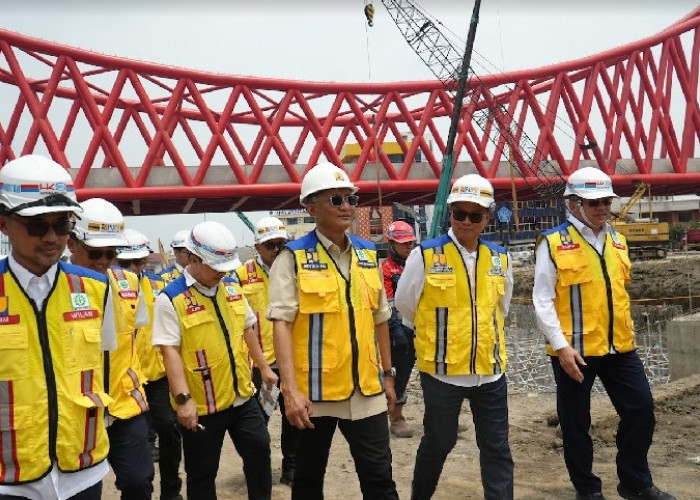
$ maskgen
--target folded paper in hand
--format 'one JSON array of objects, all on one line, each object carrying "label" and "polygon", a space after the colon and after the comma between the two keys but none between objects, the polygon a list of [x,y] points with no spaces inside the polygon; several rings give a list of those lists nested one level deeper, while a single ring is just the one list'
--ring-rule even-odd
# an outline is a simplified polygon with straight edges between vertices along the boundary
[{"label": "folded paper in hand", "polygon": [[269,416],[270,416],[278,406],[278,398],[280,390],[275,384],[269,390],[267,384],[263,382],[258,392],[258,397],[260,405],[264,412]]}]

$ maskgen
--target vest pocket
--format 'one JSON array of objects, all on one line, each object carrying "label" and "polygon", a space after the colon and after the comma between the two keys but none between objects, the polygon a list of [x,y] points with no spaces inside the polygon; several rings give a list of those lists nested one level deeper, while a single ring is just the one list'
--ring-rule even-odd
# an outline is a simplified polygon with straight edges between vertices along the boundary
[{"label": "vest pocket", "polygon": [[84,370],[102,368],[101,328],[84,328],[71,328],[62,331],[64,360],[68,372],[72,373]]},{"label": "vest pocket", "polygon": [[27,327],[19,324],[7,325],[0,326],[0,380],[14,380],[24,378],[29,375],[29,352],[28,331]]},{"label": "vest pocket", "polygon": [[323,272],[299,273],[299,312],[306,314],[318,313],[335,312],[339,311],[338,284],[334,275],[330,273]]},{"label": "vest pocket", "polygon": [[421,300],[426,300],[428,304],[437,307],[447,307],[456,305],[457,297],[456,284],[457,280],[455,274],[427,274],[425,278],[425,284]]},{"label": "vest pocket", "polygon": [[569,286],[589,282],[593,280],[593,273],[591,268],[585,255],[580,251],[570,250],[565,253],[558,256],[556,262],[559,272],[559,279],[562,286]]},{"label": "vest pocket", "polygon": [[368,270],[362,270],[361,273],[363,280],[363,304],[373,310],[377,310],[379,306],[380,296],[382,284],[379,279],[376,269],[372,269]]}]

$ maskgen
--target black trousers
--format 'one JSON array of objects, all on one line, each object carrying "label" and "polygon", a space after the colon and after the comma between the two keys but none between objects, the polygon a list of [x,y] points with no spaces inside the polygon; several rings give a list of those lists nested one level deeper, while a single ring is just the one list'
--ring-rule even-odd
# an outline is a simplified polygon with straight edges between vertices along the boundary
[{"label": "black trousers", "polygon": [[108,461],[114,472],[116,478],[115,485],[121,491],[121,500],[150,500],[153,492],[153,485],[154,469],[148,445],[148,427],[146,415],[141,414],[129,419],[115,420],[107,429],[110,442],[110,450],[108,456]]},{"label": "black trousers", "polygon": [[181,492],[182,481],[179,476],[179,470],[182,454],[182,446],[180,433],[176,425],[177,421],[175,412],[170,404],[168,381],[166,376],[145,385],[145,390],[150,410],[151,422],[159,440],[159,459],[158,464],[160,476],[161,500],[169,500],[176,497]]},{"label": "black trousers", "polygon": [[643,489],[653,484],[647,460],[647,454],[652,441],[655,424],[653,399],[641,360],[636,352],[595,357],[585,357],[586,366],[579,367],[585,377],[583,383],[577,383],[562,370],[557,357],[552,357],[551,361],[557,386],[557,408],[563,439],[565,462],[572,482],[576,490],[581,493],[601,492],[602,480],[592,472],[593,456],[593,444],[589,432],[591,423],[590,410],[590,393],[596,376],[600,378],[620,418],[616,439],[618,451],[616,461],[619,481],[631,489]]},{"label": "black trousers", "polygon": [[337,426],[348,443],[360,483],[363,498],[367,500],[398,500],[398,496],[392,476],[392,461],[386,412],[360,420],[348,420],[331,417],[311,417],[314,429],[304,429],[301,434],[297,455],[297,462],[292,489],[292,500],[314,500],[323,499],[323,483],[333,436]]},{"label": "black trousers", "polygon": [[215,482],[219,466],[224,437],[228,433],[238,453],[241,457],[250,500],[269,500],[271,495],[271,476],[270,443],[269,434],[258,403],[251,398],[241,406],[233,407],[208,415],[200,416],[197,421],[206,428],[195,432],[181,427],[186,472],[187,498],[191,500],[216,500],[216,491]]}]

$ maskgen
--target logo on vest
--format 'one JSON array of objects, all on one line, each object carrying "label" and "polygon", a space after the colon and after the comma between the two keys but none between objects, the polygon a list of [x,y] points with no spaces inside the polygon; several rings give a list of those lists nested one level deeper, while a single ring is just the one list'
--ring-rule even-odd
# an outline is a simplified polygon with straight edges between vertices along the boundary
[{"label": "logo on vest", "polygon": [[138,298],[138,294],[136,291],[132,290],[121,290],[117,293],[122,299],[129,300],[134,300]]},{"label": "logo on vest", "polygon": [[118,280],[117,284],[120,289],[123,290],[128,290],[130,287],[129,282],[126,280]]},{"label": "logo on vest", "polygon": [[20,319],[20,315],[9,315],[9,297],[5,296],[0,296],[0,325],[18,324]]},{"label": "logo on vest", "polygon": [[356,252],[358,259],[358,266],[362,268],[376,268],[377,266],[376,262],[371,262],[368,257],[364,249],[357,249]]},{"label": "logo on vest", "polygon": [[81,310],[67,312],[63,313],[64,321],[71,321],[91,319],[98,318],[99,314],[97,310],[91,309]]},{"label": "logo on vest", "polygon": [[557,246],[557,250],[571,250],[579,248],[581,246],[577,243],[574,243],[568,231],[562,231],[558,234],[560,235],[561,245]]},{"label": "logo on vest", "polygon": [[71,293],[70,296],[72,309],[75,311],[90,309],[90,305],[88,295],[82,291],[78,293]]},{"label": "logo on vest", "polygon": [[622,250],[626,250],[626,246],[620,242],[619,238],[617,233],[611,230],[609,233],[610,234],[613,241],[613,246],[618,249]]},{"label": "logo on vest", "polygon": [[487,275],[498,276],[506,276],[506,273],[503,268],[500,257],[497,255],[492,255],[491,260],[493,268],[487,271]]},{"label": "logo on vest", "polygon": [[242,295],[238,293],[237,292],[235,287],[231,285],[226,285],[225,288],[227,294],[226,299],[229,302],[242,300]]},{"label": "logo on vest", "polygon": [[428,273],[433,274],[452,273],[454,268],[447,266],[447,262],[446,255],[441,253],[434,253],[432,259],[432,266],[428,269]]},{"label": "logo on vest", "polygon": [[205,309],[204,305],[198,303],[195,297],[191,295],[185,296],[186,306],[186,314],[192,314],[201,311]]},{"label": "logo on vest", "polygon": [[307,249],[305,252],[306,262],[301,264],[301,268],[309,270],[326,270],[328,267],[328,265],[324,263],[320,263],[318,257],[318,253],[313,249]]}]

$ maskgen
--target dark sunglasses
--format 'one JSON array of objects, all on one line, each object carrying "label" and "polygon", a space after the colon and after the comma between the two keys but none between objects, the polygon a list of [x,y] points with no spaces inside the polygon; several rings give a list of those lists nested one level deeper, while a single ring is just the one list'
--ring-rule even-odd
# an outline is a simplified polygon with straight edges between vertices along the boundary
[{"label": "dark sunglasses", "polygon": [[359,195],[333,195],[328,198],[332,206],[341,207],[345,200],[349,206],[357,206],[359,201]]},{"label": "dark sunglasses", "polygon": [[64,236],[69,234],[75,226],[75,221],[71,219],[65,219],[50,223],[41,218],[36,218],[26,219],[18,216],[14,216],[11,218],[24,226],[29,236],[38,237],[42,237],[46,235],[51,228],[57,236]]},{"label": "dark sunglasses", "polygon": [[110,261],[115,259],[118,253],[115,249],[110,248],[100,249],[94,249],[90,247],[81,241],[79,241],[80,245],[84,248],[87,254],[89,260],[98,260],[104,257],[105,258]]},{"label": "dark sunglasses", "polygon": [[463,210],[452,210],[452,217],[456,220],[461,222],[468,218],[470,222],[475,223],[479,223],[483,221],[484,215],[483,213],[462,211]]},{"label": "dark sunglasses", "polygon": [[276,249],[281,248],[287,243],[285,242],[266,241],[261,244],[268,250],[271,251]]},{"label": "dark sunglasses", "polygon": [[588,206],[593,207],[598,207],[601,203],[606,206],[611,206],[612,202],[612,198],[608,197],[607,198],[593,199],[586,199],[585,201]]}]

